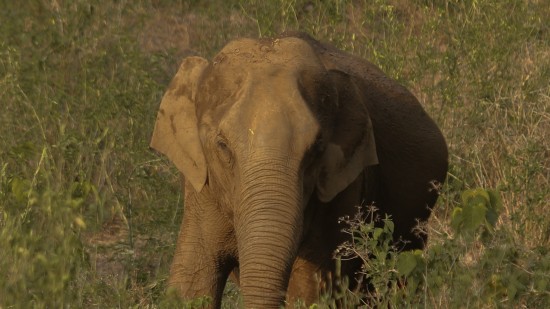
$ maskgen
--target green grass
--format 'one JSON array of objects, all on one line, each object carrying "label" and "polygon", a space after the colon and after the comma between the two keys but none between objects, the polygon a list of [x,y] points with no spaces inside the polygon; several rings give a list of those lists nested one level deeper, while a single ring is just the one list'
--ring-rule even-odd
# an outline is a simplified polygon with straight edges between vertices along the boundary
[{"label": "green grass", "polygon": [[[165,294],[165,282],[182,214],[179,176],[170,163],[149,151],[148,144],[160,99],[181,58],[193,54],[211,57],[231,38],[267,36],[297,28],[371,61],[414,92],[445,134],[450,148],[450,172],[438,204],[427,227],[431,239],[427,250],[393,258],[385,264],[371,264],[379,279],[395,283],[407,276],[408,289],[380,290],[373,302],[416,307],[509,307],[544,308],[550,306],[550,119],[550,32],[547,21],[550,9],[545,1],[422,0],[258,1],[64,1],[0,1],[0,170],[0,308],[117,307],[168,307],[176,300]],[[470,205],[463,192],[476,188],[493,189],[500,197],[497,221],[471,215],[472,225],[458,224],[457,213],[492,209],[494,200]],[[224,308],[238,307],[238,292],[229,288]],[[342,297],[331,293],[319,307],[328,307],[331,297]],[[361,255],[366,246],[356,243],[356,253]]]}]

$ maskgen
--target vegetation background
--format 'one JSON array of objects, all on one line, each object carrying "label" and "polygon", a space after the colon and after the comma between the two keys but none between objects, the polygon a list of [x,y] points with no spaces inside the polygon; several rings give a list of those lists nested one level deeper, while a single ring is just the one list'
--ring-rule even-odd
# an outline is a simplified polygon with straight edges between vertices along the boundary
[{"label": "vegetation background", "polygon": [[[183,57],[194,54],[210,57],[232,38],[268,36],[287,30],[303,30],[324,41],[372,61],[414,93],[442,129],[450,148],[450,172],[429,225],[430,244],[424,252],[393,254],[383,236],[392,231],[390,222],[379,233],[367,222],[355,222],[355,242],[348,245],[349,253],[363,256],[366,249],[379,253],[380,259],[371,259],[365,271],[378,285],[370,304],[389,304],[393,307],[466,308],[550,308],[550,28],[550,4],[544,0],[274,0],[170,1],[166,0],[118,1],[45,0],[23,1],[0,0],[0,227],[0,308],[160,308],[174,306],[175,299],[165,293],[165,282],[183,210],[179,175],[170,163],[150,151],[148,145],[161,96]],[[224,308],[239,308],[238,290],[228,284]],[[323,298],[320,308],[330,307],[341,294],[336,287]],[[409,282],[406,289],[395,288],[405,278]],[[203,300],[179,306],[198,306]]]}]

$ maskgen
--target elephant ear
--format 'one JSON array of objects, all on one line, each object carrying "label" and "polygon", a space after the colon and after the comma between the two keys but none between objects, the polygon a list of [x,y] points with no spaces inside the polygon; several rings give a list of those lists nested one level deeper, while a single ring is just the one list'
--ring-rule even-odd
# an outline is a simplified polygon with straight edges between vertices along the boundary
[{"label": "elephant ear", "polygon": [[206,163],[199,136],[195,103],[198,81],[204,70],[208,65],[208,61],[200,57],[189,57],[184,59],[163,98],[160,105],[150,146],[154,149],[167,156],[183,174],[197,192],[201,191],[206,181],[207,173]]},{"label": "elephant ear", "polygon": [[322,170],[317,183],[317,195],[320,201],[325,202],[331,201],[335,196],[349,186],[367,166],[378,164],[378,159],[372,125],[368,111],[355,79],[344,72],[333,70],[329,70],[328,75],[337,92],[337,109],[333,131],[322,158]]}]

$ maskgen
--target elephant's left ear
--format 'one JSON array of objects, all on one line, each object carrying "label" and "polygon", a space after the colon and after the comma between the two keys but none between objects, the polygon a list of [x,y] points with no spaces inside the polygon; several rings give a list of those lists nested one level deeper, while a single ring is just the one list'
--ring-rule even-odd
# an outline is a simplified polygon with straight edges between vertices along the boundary
[{"label": "elephant's left ear", "polygon": [[367,108],[356,81],[350,76],[342,72],[331,70],[329,76],[338,93],[338,110],[335,121],[333,134],[327,146],[322,159],[323,163],[322,171],[317,184],[317,194],[320,201],[327,202],[331,200],[339,193],[348,187],[360,174],[368,166],[378,164],[378,160],[372,124]]},{"label": "elephant's left ear", "polygon": [[206,163],[198,131],[195,100],[199,80],[208,64],[206,59],[199,57],[187,57],[182,63],[177,73],[173,79],[161,102],[150,146],[156,150],[164,154],[172,161],[198,193],[202,189],[206,181]]}]

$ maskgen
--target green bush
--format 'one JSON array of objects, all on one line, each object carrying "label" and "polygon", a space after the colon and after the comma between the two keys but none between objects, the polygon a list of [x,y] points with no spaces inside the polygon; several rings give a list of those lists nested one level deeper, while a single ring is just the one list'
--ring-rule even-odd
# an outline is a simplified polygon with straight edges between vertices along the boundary
[{"label": "green bush", "polygon": [[43,149],[38,169],[31,180],[7,174],[8,165],[4,163],[0,177],[2,192],[0,234],[0,272],[5,275],[0,282],[1,301],[0,306],[23,308],[40,308],[63,307],[82,301],[82,282],[78,280],[86,266],[87,260],[83,245],[80,239],[81,231],[87,226],[81,214],[81,209],[84,201],[91,192],[91,188],[81,184],[76,184],[71,188],[73,192],[64,192],[52,185],[47,170],[51,163],[47,149]]},{"label": "green bush", "polygon": [[[369,294],[364,295],[359,294],[349,298],[356,301],[350,304],[365,304],[371,307],[421,307],[435,304],[444,295],[443,307],[515,307],[544,308],[550,305],[550,296],[547,291],[550,281],[549,262],[550,256],[548,247],[540,247],[534,251],[526,251],[517,246],[512,246],[506,238],[508,231],[497,226],[497,219],[502,209],[499,193],[479,188],[463,192],[461,205],[454,208],[453,216],[454,233],[428,246],[426,250],[419,250],[398,252],[392,242],[393,224],[390,218],[377,218],[375,211],[371,209],[366,216],[360,213],[351,220],[345,220],[350,227],[347,231],[353,238],[353,242],[344,244],[340,251],[341,258],[360,258],[364,262],[361,273],[370,284]],[[344,294],[330,293],[329,302],[320,306],[336,307],[330,300],[342,298]]]}]

